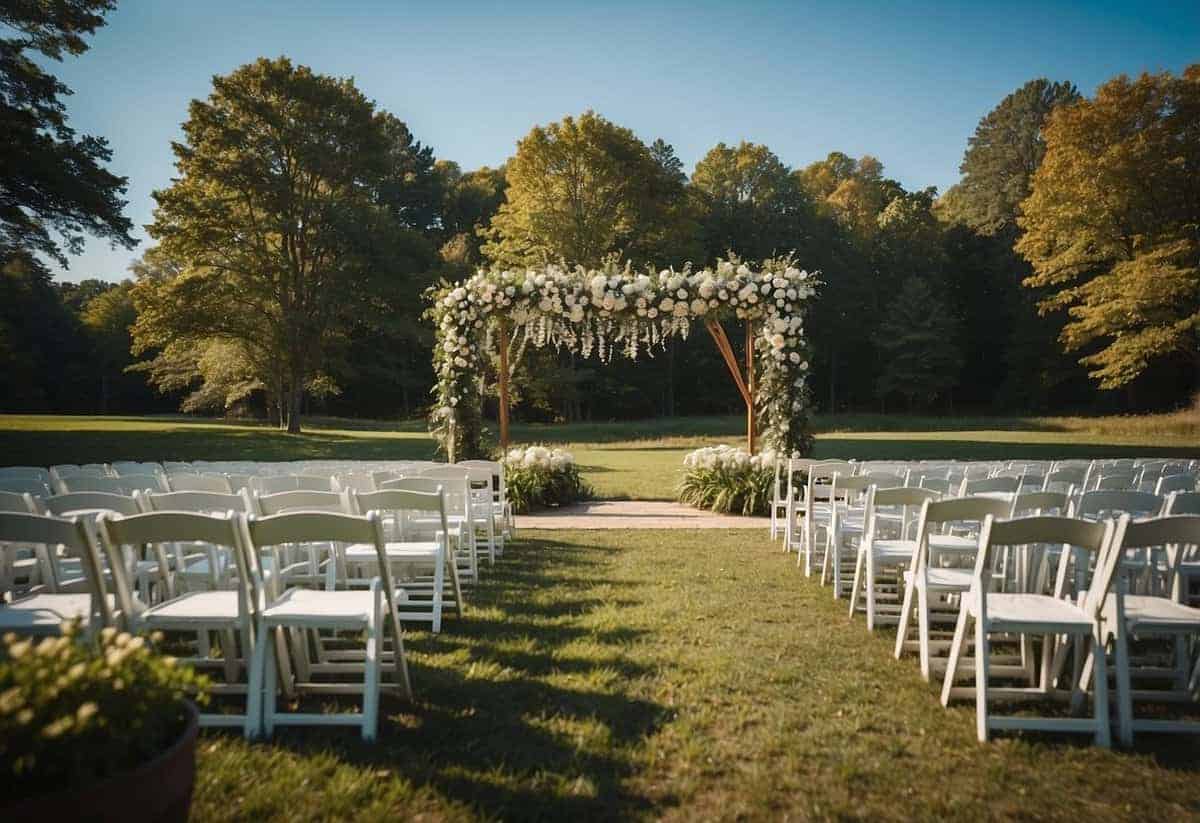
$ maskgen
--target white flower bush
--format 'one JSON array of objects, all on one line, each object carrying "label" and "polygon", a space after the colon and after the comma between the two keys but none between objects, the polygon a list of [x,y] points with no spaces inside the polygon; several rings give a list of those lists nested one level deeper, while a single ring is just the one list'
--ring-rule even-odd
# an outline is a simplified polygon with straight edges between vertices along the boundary
[{"label": "white flower bush", "polygon": [[687,336],[694,322],[734,318],[755,323],[754,347],[759,371],[755,401],[766,446],[788,453],[806,453],[809,447],[807,380],[809,350],[804,327],[804,311],[817,286],[816,278],[786,258],[764,260],[756,269],[736,260],[722,260],[713,268],[637,272],[612,260],[599,269],[553,265],[524,269],[484,269],[459,284],[444,283],[430,290],[430,315],[438,328],[435,356],[437,402],[430,421],[444,449],[459,459],[482,454],[482,427],[478,402],[484,368],[499,342],[498,327],[502,323],[517,347],[517,358],[526,345],[551,346],[608,361],[617,351],[634,360],[640,354],[652,355],[671,335]]},{"label": "white flower bush", "polygon": [[686,455],[683,461],[684,476],[679,488],[680,502],[721,513],[735,512],[746,515],[768,514],[773,492],[774,470],[777,453],[769,449],[752,456],[742,449],[722,445],[697,449]]},{"label": "white flower bush", "polygon": [[573,456],[570,452],[535,445],[524,448],[512,448],[504,456],[506,489],[509,501],[516,513],[525,513],[535,508],[562,505],[584,499],[591,495],[591,491],[580,475]]}]

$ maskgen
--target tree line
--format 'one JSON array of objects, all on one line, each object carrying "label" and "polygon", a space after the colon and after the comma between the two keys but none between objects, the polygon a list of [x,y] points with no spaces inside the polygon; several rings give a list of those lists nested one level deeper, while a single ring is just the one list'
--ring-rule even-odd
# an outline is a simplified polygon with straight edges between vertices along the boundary
[{"label": "tree line", "polygon": [[[150,243],[121,284],[54,283],[42,259],[66,261],[86,233],[132,247],[122,199],[126,181],[103,170],[111,155],[104,140],[71,131],[60,98],[67,90],[26,55],[80,54],[111,2],[74,0],[52,7],[7,7],[0,19],[18,33],[0,48],[0,93],[15,150],[0,160],[0,385],[6,409],[134,412],[165,409],[258,415],[298,432],[302,413],[390,417],[418,415],[430,401],[432,331],[423,319],[425,289],[485,265],[519,266],[553,260],[595,264],[611,254],[658,267],[708,264],[731,254],[753,260],[789,251],[825,282],[806,329],[815,347],[811,388],[826,411],[1127,411],[1178,406],[1200,386],[1200,69],[1111,79],[1087,99],[1070,83],[1034,79],[1003,99],[980,121],[963,154],[960,181],[947,191],[905,189],[875,157],[837,153],[793,167],[761,143],[716,144],[688,174],[669,143],[642,137],[592,111],[533,128],[502,167],[465,170],[442,158],[347,79],[326,76],[284,58],[262,59],[215,78],[208,98],[192,101],[175,153],[177,176],[156,193]],[[528,353],[518,372],[516,413],[529,419],[560,420],[735,412],[741,403],[710,340],[701,334],[673,343],[653,360],[600,366],[548,351]]]}]

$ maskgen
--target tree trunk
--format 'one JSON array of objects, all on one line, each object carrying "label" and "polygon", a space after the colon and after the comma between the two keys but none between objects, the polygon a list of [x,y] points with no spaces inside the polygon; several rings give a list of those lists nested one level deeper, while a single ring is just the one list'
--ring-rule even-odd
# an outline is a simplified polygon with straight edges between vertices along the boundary
[{"label": "tree trunk", "polygon": [[293,366],[289,388],[287,416],[287,432],[293,434],[301,434],[301,416],[303,393],[303,382],[302,369]]}]

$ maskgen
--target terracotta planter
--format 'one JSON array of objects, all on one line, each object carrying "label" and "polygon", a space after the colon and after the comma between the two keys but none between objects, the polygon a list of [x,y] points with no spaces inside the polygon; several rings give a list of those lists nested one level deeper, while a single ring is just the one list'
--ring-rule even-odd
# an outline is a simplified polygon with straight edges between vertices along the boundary
[{"label": "terracotta planter", "polygon": [[143,765],[95,784],[78,789],[68,788],[55,793],[26,799],[0,809],[0,820],[52,821],[65,820],[132,823],[183,823],[188,819],[195,774],[195,747],[198,730],[198,714],[194,705],[187,702],[188,721],[184,731],[164,752]]}]

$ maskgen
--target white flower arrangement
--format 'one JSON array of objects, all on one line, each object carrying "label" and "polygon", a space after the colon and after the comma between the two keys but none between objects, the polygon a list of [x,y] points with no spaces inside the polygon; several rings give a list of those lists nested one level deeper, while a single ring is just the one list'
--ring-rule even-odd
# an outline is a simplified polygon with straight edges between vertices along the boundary
[{"label": "white flower arrangement", "polygon": [[754,455],[740,448],[722,445],[695,449],[683,458],[684,476],[679,488],[679,500],[687,504],[721,513],[735,512],[747,515],[768,513],[773,487],[775,465],[777,453],[769,449]]},{"label": "white flower arrangement", "polygon": [[503,457],[508,498],[515,512],[524,513],[539,507],[564,505],[589,497],[592,493],[590,488],[583,480],[575,463],[574,456],[565,450],[534,445],[524,448],[512,448]]},{"label": "white flower arrangement", "polygon": [[479,393],[482,370],[498,345],[497,322],[503,320],[519,354],[527,344],[553,347],[609,361],[617,351],[634,360],[641,352],[651,356],[671,335],[687,336],[694,321],[734,318],[756,324],[755,347],[759,373],[756,399],[765,445],[787,453],[806,452],[811,442],[806,419],[809,403],[806,386],[809,352],[804,332],[804,312],[818,285],[815,276],[796,267],[790,257],[764,260],[757,269],[735,260],[720,260],[714,268],[636,272],[612,260],[599,269],[553,265],[523,269],[484,269],[459,284],[445,283],[430,290],[430,315],[437,326],[438,344],[434,349],[438,401],[431,417],[432,427],[448,452],[453,442],[456,459],[482,453],[479,405],[464,400]]}]

